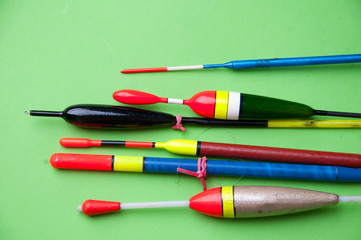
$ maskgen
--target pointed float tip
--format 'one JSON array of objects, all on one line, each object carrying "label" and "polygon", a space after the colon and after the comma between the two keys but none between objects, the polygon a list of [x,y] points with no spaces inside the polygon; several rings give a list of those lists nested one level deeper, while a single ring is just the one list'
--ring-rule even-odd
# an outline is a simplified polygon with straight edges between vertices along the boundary
[{"label": "pointed float tip", "polygon": [[77,211],[82,212],[83,210],[82,209],[82,205],[78,205],[77,207]]},{"label": "pointed float tip", "polygon": [[26,115],[30,115],[30,111],[24,111],[25,116]]},{"label": "pointed float tip", "polygon": [[153,72],[159,72],[168,71],[167,67],[160,67],[158,68],[147,68],[131,69],[126,69],[121,71],[121,73],[136,73]]}]

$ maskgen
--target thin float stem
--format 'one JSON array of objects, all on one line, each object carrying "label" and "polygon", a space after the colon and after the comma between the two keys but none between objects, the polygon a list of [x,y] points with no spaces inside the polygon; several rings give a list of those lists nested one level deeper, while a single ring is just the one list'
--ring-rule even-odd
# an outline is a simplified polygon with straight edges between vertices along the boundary
[{"label": "thin float stem", "polygon": [[147,202],[129,203],[121,203],[121,209],[130,209],[149,208],[159,208],[178,207],[188,207],[189,205],[189,200],[184,200],[186,201],[169,201],[151,202]]},{"label": "thin float stem", "polygon": [[361,196],[340,196],[339,198],[339,202],[361,202]]},{"label": "thin float stem", "polygon": [[56,117],[61,117],[63,116],[63,112],[55,111],[41,111],[35,110],[31,110],[29,111],[25,111],[25,114],[33,116],[39,116]]},{"label": "thin float stem", "polygon": [[314,110],[314,114],[317,115],[332,116],[343,117],[360,118],[361,118],[361,114],[359,113],[342,112],[329,111],[321,110]]},{"label": "thin float stem", "polygon": [[[180,207],[188,207],[189,205],[189,200],[185,200],[183,201],[168,201],[150,202],[146,202],[126,203],[121,203],[120,206],[121,209],[135,209],[154,208],[161,208]],[[78,205],[77,207],[77,211],[81,212],[83,211],[82,206],[83,205]]]}]

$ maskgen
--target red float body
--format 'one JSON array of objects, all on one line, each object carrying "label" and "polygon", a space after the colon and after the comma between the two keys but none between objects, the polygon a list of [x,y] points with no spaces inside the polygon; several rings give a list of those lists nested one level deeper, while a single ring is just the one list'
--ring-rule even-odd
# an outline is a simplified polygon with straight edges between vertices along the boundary
[{"label": "red float body", "polygon": [[120,204],[120,202],[105,201],[97,200],[86,200],[82,205],[82,210],[86,215],[90,216],[102,214],[111,212],[118,211],[121,209]]},{"label": "red float body", "polygon": [[[184,105],[188,105],[194,112],[201,116],[209,118],[214,118],[215,109],[216,101],[216,91],[203,91],[196,94],[188,100],[184,100],[183,103]],[[135,90],[130,90],[124,89],[126,90],[120,90],[113,93],[113,98],[117,101],[127,104],[138,105],[147,104],[164,103],[168,103],[168,98],[162,98],[152,94],[139,91]]]},{"label": "red float body", "polygon": [[190,198],[189,208],[210,216],[217,217],[222,217],[223,213],[222,201],[221,194],[221,187],[217,187],[219,188],[215,188],[204,191]]},{"label": "red float body", "polygon": [[115,100],[125,104],[140,105],[145,104],[166,103],[167,103],[167,98],[162,98],[152,94],[139,91],[135,90],[129,90],[125,89],[127,90],[120,90],[113,93],[113,97]]},{"label": "red float body", "polygon": [[50,161],[51,165],[55,168],[69,169],[90,170],[112,171],[112,161],[113,155],[102,155],[80,154],[72,154],[60,153],[56,153],[51,156]]},{"label": "red float body", "polygon": [[194,112],[201,116],[209,118],[214,118],[216,99],[216,91],[203,91],[196,94],[188,100],[184,100],[184,104],[189,106]]}]

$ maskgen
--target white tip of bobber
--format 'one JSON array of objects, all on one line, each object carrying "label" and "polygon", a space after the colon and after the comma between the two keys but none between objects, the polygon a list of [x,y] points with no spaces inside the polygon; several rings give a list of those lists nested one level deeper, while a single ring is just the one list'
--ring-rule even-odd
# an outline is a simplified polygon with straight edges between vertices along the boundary
[{"label": "white tip of bobber", "polygon": [[170,71],[175,71],[188,70],[203,69],[203,65],[194,65],[190,66],[183,66],[171,67],[167,67],[167,70]]},{"label": "white tip of bobber", "polygon": [[361,202],[361,196],[340,196],[339,198],[339,202]]},{"label": "white tip of bobber", "polygon": [[78,205],[77,207],[77,211],[82,212],[82,205]]},{"label": "white tip of bobber", "polygon": [[24,111],[25,114],[28,115],[31,113],[28,111]]}]

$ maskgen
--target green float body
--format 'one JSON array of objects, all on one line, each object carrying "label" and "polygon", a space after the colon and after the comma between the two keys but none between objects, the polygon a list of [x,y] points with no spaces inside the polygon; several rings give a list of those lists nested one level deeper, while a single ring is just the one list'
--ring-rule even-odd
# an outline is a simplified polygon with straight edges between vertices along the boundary
[{"label": "green float body", "polygon": [[242,103],[241,107],[240,118],[294,118],[305,118],[310,117],[314,115],[314,109],[307,105],[295,102],[272,98],[254,95],[246,94],[242,94]]}]

